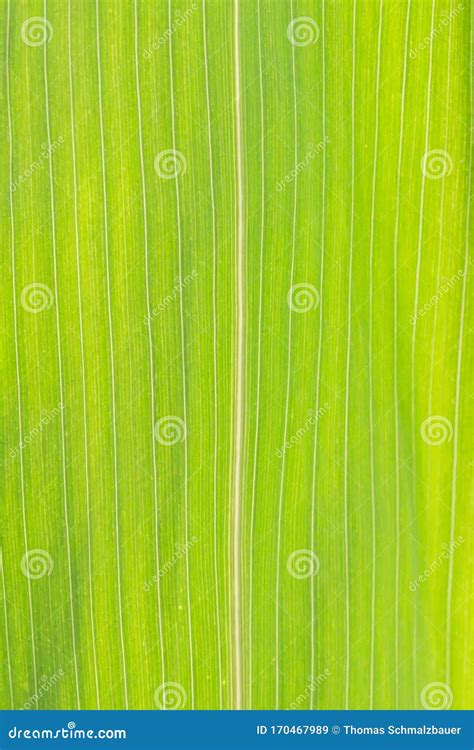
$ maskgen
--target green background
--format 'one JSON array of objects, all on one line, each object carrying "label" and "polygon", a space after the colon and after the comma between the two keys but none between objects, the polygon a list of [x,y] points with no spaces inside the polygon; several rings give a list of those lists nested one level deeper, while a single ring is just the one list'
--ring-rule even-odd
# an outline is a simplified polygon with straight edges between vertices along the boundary
[{"label": "green background", "polygon": [[[158,709],[162,694],[167,708],[422,708],[422,689],[439,681],[452,708],[468,708],[472,571],[468,517],[473,413],[467,392],[473,369],[469,347],[470,79],[471,4],[437,0],[198,0],[193,4],[148,0],[1,0],[1,332],[2,397],[0,707]],[[184,421],[184,440],[166,446],[154,438],[154,423],[168,414]],[[186,167],[173,179],[162,179],[154,167],[155,157],[168,148],[182,152]],[[33,16],[48,19],[48,40],[36,46],[22,40],[22,24]],[[446,440],[433,446],[421,438],[422,423],[433,416],[448,420]],[[48,569],[39,579],[25,576],[21,563],[27,550],[41,550]],[[313,285],[311,310],[291,310],[287,294],[295,284]],[[46,309],[29,311],[21,292],[32,283],[48,286]],[[447,174],[426,177],[421,165],[425,152],[442,149]],[[310,19],[310,44],[292,45],[287,26],[301,15]],[[288,557],[303,549],[313,567],[303,579],[290,574]],[[409,588],[428,569],[427,579]]]}]

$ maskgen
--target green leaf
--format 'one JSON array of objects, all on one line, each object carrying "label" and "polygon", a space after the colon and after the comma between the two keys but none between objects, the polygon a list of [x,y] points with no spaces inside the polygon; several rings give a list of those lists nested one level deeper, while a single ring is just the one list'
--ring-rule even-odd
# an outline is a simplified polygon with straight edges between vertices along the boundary
[{"label": "green leaf", "polygon": [[200,0],[184,3],[137,0],[2,0],[1,35],[2,343],[1,659],[1,708],[353,708],[468,708],[472,567],[469,549],[472,427],[469,262],[472,98],[469,65],[472,9],[454,0]]}]

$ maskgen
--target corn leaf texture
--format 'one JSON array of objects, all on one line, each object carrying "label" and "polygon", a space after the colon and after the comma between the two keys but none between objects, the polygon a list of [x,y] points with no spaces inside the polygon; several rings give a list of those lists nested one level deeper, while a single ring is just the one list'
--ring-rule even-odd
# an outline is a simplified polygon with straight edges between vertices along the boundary
[{"label": "corn leaf texture", "polygon": [[471,37],[472,4],[463,0],[16,0],[1,0],[1,336],[2,398],[0,694],[1,708],[197,708],[467,708],[472,648],[472,567],[469,531],[472,431],[470,312]]}]

